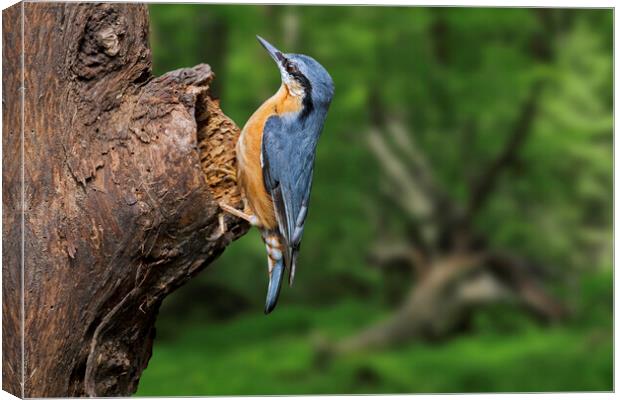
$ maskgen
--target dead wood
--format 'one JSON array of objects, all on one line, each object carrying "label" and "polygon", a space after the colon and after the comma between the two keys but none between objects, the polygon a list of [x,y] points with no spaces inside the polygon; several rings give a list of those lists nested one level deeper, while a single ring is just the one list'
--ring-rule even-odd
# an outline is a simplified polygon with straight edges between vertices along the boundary
[{"label": "dead wood", "polygon": [[506,255],[477,253],[470,254],[448,254],[437,260],[425,268],[426,274],[417,276],[417,281],[413,283],[400,307],[386,319],[336,344],[332,350],[336,352],[346,352],[387,347],[400,344],[413,340],[424,340],[428,341],[443,340],[469,324],[469,319],[476,310],[489,305],[504,304],[521,307],[546,324],[556,322],[567,316],[565,307],[546,292],[544,288],[531,272],[516,260]]},{"label": "dead wood", "polygon": [[[128,395],[134,392],[150,357],[157,311],[164,298],[212,262],[230,242],[245,233],[249,226],[226,215],[227,233],[218,236],[218,199],[237,205],[241,198],[226,171],[235,170],[234,146],[240,130],[223,113],[208,91],[214,76],[208,64],[174,71],[156,78],[151,74],[147,5],[114,4],[24,3],[3,11],[3,143],[4,147],[3,202],[3,323],[4,349],[3,390],[29,397],[95,396]],[[24,343],[23,375],[21,363],[21,339]]]}]

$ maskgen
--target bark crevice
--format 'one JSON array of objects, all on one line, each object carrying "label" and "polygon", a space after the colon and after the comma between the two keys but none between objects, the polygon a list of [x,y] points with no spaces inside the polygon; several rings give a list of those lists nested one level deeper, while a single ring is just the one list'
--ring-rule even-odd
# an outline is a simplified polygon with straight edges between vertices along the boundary
[{"label": "bark crevice", "polygon": [[[12,61],[3,66],[3,83],[8,90],[3,93],[3,146],[18,149],[23,143],[25,182],[21,181],[19,157],[3,161],[4,239],[3,272],[6,284],[19,285],[21,236],[19,203],[23,186],[27,205],[24,213],[25,349],[25,378],[23,395],[27,397],[104,396],[125,396],[134,392],[150,357],[156,316],[163,299],[209,265],[231,242],[248,231],[248,224],[220,212],[218,200],[239,207],[240,197],[231,171],[236,171],[234,148],[240,129],[221,110],[209,92],[214,75],[207,63],[153,77],[148,42],[148,14],[145,4],[26,3],[3,12],[3,59],[19,61],[21,24],[24,20],[24,142],[15,132],[21,131],[19,93],[20,64]],[[3,289],[3,326],[5,337],[19,334],[19,292]],[[7,368],[3,370],[3,388],[15,394],[21,394],[20,368]],[[8,365],[18,367],[21,354],[10,350]],[[227,229],[221,233],[222,221]],[[203,301],[210,301],[206,292]]]}]

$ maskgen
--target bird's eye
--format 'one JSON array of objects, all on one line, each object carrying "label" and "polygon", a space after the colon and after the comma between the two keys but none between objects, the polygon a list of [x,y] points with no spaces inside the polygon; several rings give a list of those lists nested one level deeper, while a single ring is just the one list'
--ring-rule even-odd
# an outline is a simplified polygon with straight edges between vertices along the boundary
[{"label": "bird's eye", "polygon": [[289,61],[287,61],[285,65],[285,67],[288,73],[294,73],[298,72],[297,66],[293,63]]}]

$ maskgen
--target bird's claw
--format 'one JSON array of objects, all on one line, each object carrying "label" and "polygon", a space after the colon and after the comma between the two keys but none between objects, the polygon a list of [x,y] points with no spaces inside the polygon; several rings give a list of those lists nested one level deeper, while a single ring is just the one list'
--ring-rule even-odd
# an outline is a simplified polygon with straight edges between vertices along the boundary
[{"label": "bird's claw", "polygon": [[256,226],[258,225],[258,218],[254,215],[247,214],[242,211],[238,210],[235,208],[226,204],[221,203],[220,202],[219,207],[226,212],[244,220],[245,220],[251,224],[251,225]]},{"label": "bird's claw", "polygon": [[214,241],[220,239],[226,233],[227,229],[225,221],[224,216],[223,214],[219,214],[218,217],[218,228],[216,232],[212,235],[208,237],[207,238],[208,241]]}]

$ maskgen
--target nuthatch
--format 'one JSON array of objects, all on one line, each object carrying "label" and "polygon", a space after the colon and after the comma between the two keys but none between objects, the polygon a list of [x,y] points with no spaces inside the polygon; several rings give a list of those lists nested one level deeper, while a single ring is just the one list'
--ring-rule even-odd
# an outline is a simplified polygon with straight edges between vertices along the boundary
[{"label": "nuthatch", "polygon": [[334,91],[333,81],[325,68],[309,56],[298,54],[284,54],[258,35],[259,41],[276,63],[280,71],[282,83],[277,93],[266,101],[254,112],[242,130],[236,149],[238,166],[237,181],[245,202],[245,210],[241,211],[224,204],[220,205],[222,209],[248,221],[259,229],[268,253],[269,284],[264,313],[269,314],[276,306],[285,269],[289,269],[289,285],[293,282],[298,254],[308,210],[316,147]]}]

